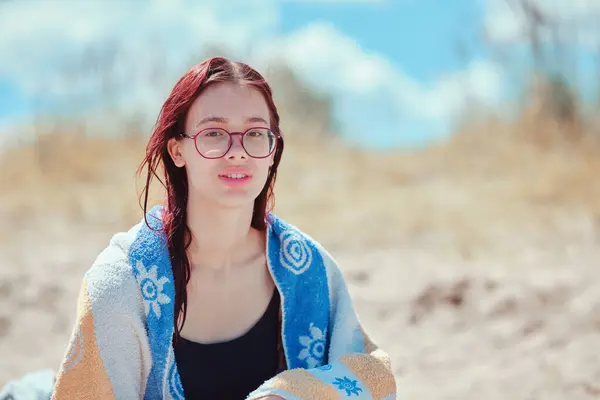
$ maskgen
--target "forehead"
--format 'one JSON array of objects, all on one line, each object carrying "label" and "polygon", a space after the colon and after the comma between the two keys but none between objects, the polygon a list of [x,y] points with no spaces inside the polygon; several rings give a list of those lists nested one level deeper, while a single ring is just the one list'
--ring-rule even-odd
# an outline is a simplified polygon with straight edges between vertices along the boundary
[{"label": "forehead", "polygon": [[263,96],[258,89],[243,85],[239,85],[231,83],[219,83],[208,87],[202,93],[191,105],[186,121],[186,126],[194,125],[199,121],[209,116],[220,117],[229,120],[232,124],[244,122],[248,117],[261,117],[269,122],[269,111],[268,106]]}]

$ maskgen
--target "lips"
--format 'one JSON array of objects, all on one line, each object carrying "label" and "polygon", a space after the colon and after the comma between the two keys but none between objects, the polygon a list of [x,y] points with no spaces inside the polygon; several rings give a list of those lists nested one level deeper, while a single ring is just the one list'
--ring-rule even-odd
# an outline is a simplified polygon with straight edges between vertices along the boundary
[{"label": "lips", "polygon": [[252,175],[249,171],[244,168],[238,167],[229,167],[222,171],[219,175],[219,180],[229,187],[234,188],[241,188],[247,185],[252,179]]},{"label": "lips", "polygon": [[232,179],[244,179],[251,178],[252,174],[246,169],[241,167],[229,167],[222,171],[219,175],[219,177],[227,178]]}]

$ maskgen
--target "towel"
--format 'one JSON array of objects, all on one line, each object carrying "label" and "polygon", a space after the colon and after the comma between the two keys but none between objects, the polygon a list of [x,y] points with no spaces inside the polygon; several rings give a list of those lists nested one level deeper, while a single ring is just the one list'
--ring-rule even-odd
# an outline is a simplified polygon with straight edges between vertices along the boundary
[{"label": "towel", "polygon": [[[77,318],[65,356],[58,373],[52,399],[185,399],[175,360],[172,340],[174,323],[174,281],[162,225],[162,206],[155,206],[147,215],[148,226],[143,220],[128,231],[116,234],[84,276],[78,301]],[[267,217],[267,265],[281,297],[282,311],[281,336],[286,365],[285,370],[262,384],[248,396],[247,400],[256,400],[269,395],[276,395],[288,400],[331,399],[346,398],[388,400],[396,398],[396,385],[389,356],[371,340],[359,320],[340,269],[330,254],[316,241],[294,226],[271,213]]]},{"label": "towel", "polygon": [[55,373],[51,368],[28,373],[19,379],[8,382],[0,391],[0,400],[46,400],[50,399],[52,392],[55,379]]}]

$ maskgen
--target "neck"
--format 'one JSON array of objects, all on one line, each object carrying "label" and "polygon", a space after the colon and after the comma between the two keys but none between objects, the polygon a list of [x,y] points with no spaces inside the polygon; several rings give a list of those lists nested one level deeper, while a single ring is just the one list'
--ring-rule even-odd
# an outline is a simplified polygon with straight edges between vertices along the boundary
[{"label": "neck", "polygon": [[228,269],[241,263],[255,255],[257,246],[256,239],[260,236],[251,226],[253,211],[253,203],[246,207],[234,208],[216,207],[212,205],[203,204],[199,201],[195,201],[190,197],[187,212],[187,223],[191,231],[192,241],[188,251],[188,256],[193,269],[204,269],[219,270]]}]

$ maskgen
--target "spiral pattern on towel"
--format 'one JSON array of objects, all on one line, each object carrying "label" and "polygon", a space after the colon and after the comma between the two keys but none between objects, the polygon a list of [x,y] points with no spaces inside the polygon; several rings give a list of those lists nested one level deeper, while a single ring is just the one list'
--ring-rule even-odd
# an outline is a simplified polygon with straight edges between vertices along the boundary
[{"label": "spiral pattern on towel", "polygon": [[172,394],[173,399],[182,400],[184,399],[184,395],[183,388],[181,382],[177,373],[176,364],[174,360],[172,360],[170,365],[168,383],[169,381],[169,389],[171,396]]},{"label": "spiral pattern on towel", "polygon": [[283,266],[291,271],[295,274],[298,275],[306,271],[310,266],[313,257],[311,249],[305,239],[296,232],[290,230],[283,233],[280,240],[281,244],[280,260]]}]

